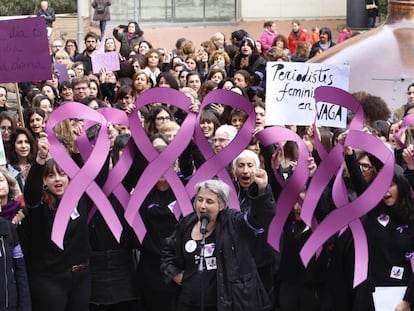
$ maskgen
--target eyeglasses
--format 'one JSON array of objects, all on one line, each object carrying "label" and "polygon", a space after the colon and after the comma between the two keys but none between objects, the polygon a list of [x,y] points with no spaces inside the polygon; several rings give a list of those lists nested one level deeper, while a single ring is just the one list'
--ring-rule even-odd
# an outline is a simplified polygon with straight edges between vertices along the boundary
[{"label": "eyeglasses", "polygon": [[407,95],[411,95],[414,94],[414,92],[407,92]]},{"label": "eyeglasses", "polygon": [[5,131],[9,132],[12,132],[12,128],[10,127],[1,127],[0,129],[2,133],[7,132]]},{"label": "eyeglasses", "polygon": [[223,142],[230,140],[227,138],[214,138],[213,141],[214,143],[218,143],[216,142],[221,143],[225,143]]},{"label": "eyeglasses", "polygon": [[170,121],[170,116],[164,116],[166,117],[159,116],[161,117],[156,117],[156,120],[159,121]]},{"label": "eyeglasses", "polygon": [[373,166],[367,163],[361,163],[359,164],[360,166],[361,171],[367,171],[371,169],[372,167],[373,169]]}]

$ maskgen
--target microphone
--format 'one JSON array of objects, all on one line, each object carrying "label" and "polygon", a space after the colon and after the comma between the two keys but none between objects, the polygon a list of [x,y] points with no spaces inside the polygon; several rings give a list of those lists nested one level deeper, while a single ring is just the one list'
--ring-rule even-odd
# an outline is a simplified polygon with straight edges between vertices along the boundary
[{"label": "microphone", "polygon": [[206,234],[208,230],[207,231],[207,226],[211,219],[210,215],[208,213],[204,212],[202,212],[199,217],[201,224],[200,229],[200,233],[204,235]]}]

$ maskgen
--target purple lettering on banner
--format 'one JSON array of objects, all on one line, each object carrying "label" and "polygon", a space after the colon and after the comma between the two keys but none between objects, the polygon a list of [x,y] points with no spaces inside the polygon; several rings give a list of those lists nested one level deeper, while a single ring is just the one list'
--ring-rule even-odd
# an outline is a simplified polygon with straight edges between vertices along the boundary
[{"label": "purple lettering on banner", "polygon": [[[300,193],[303,189],[309,177],[309,170],[308,165],[309,153],[306,145],[302,139],[294,132],[287,128],[274,126],[266,128],[256,135],[260,142],[265,146],[277,143],[280,144],[285,141],[291,141],[296,142],[299,150],[299,154],[297,164],[295,171],[284,186],[276,203],[276,214],[271,223],[269,228],[268,241],[276,250],[280,250],[280,239],[283,231],[283,227],[294,205],[297,201]],[[275,177],[277,178],[278,171],[274,171]]]},{"label": "purple lettering on banner", "polygon": [[[110,146],[110,140],[106,131],[107,123],[106,119],[98,112],[82,104],[74,102],[69,102],[56,109],[49,117],[46,128],[50,143],[50,152],[53,157],[70,178],[71,180],[62,198],[56,213],[55,219],[52,230],[52,239],[58,247],[63,248],[63,240],[70,217],[81,196],[85,193],[93,200],[118,242],[122,231],[122,226],[118,218],[105,194],[94,181],[106,161]],[[64,147],[60,144],[52,129],[60,122],[69,118],[87,118],[92,121],[101,125],[101,130],[99,130],[95,144],[88,158],[80,169],[75,162],[74,162]]]},{"label": "purple lettering on banner", "polygon": [[[173,168],[173,165],[178,157],[190,142],[192,138],[196,121],[196,115],[189,110],[191,103],[188,97],[176,90],[168,88],[153,88],[145,92],[138,97],[135,103],[137,109],[150,104],[157,103],[163,103],[171,105],[181,109],[187,113],[185,119],[172,142],[160,153],[154,148],[145,131],[142,127],[139,119],[137,113],[130,113],[130,126],[132,137],[135,143],[145,157],[150,162],[140,177],[133,193],[130,199],[125,213],[125,217],[130,225],[132,226],[140,241],[144,238],[146,231],[139,213],[139,209],[148,194],[162,176],[165,177],[174,193],[181,210],[187,210],[192,209],[191,200],[182,182]],[[175,205],[174,212],[177,218],[181,211]]]},{"label": "purple lettering on banner", "polygon": [[30,17],[26,18],[0,21],[0,83],[45,80],[51,79],[52,75],[52,68],[45,22],[44,17]]},{"label": "purple lettering on banner", "polygon": [[313,256],[333,234],[339,232],[349,225],[354,239],[355,249],[354,287],[366,279],[367,273],[368,251],[366,237],[359,218],[371,210],[381,200],[383,195],[387,190],[391,182],[393,174],[394,156],[392,150],[375,136],[361,132],[363,121],[363,113],[359,103],[352,95],[340,89],[332,87],[318,87],[315,92],[315,100],[339,104],[355,112],[355,116],[350,126],[344,146],[352,146],[366,151],[374,155],[385,165],[365,192],[352,202],[348,202],[346,194],[346,187],[342,179],[343,146],[338,143],[323,160],[319,166],[310,184],[303,204],[301,217],[307,224],[311,224],[316,205],[323,191],[333,177],[335,180],[332,195],[337,208],[326,217],[313,232],[301,251],[302,259],[306,266]]}]

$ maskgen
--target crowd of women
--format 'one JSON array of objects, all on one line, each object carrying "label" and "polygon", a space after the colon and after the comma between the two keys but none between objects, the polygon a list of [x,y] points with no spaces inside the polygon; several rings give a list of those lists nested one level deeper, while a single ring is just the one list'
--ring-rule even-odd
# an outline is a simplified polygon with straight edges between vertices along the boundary
[{"label": "crowd of women", "polygon": [[[231,33],[231,43],[227,43],[224,34],[216,33],[198,47],[184,38],[178,39],[174,50],[154,47],[136,22],[118,26],[105,41],[105,51],[119,51],[120,70],[115,72],[103,68],[99,74],[93,74],[90,57],[98,47],[99,35],[89,32],[85,37],[85,51],[78,51],[76,40],[68,39],[63,44],[51,43],[52,64],[66,64],[68,79],[64,82],[55,71],[51,80],[20,83],[24,118],[17,118],[7,106],[9,88],[0,85],[0,126],[7,163],[0,171],[0,250],[4,277],[0,281],[0,303],[3,310],[139,310],[148,311],[171,310],[375,310],[372,293],[379,287],[406,286],[394,309],[400,311],[410,310],[414,298],[413,275],[410,261],[414,248],[414,211],[411,188],[414,170],[412,133],[409,129],[400,138],[404,147],[394,138],[403,117],[414,111],[414,85],[409,85],[407,101],[393,116],[382,98],[362,92],[355,93],[364,111],[366,130],[394,150],[395,164],[392,182],[382,200],[361,220],[367,236],[369,255],[367,280],[353,289],[354,247],[351,234],[346,230],[328,240],[306,268],[298,254],[313,231],[301,218],[301,203],[306,195],[306,186],[301,192],[284,226],[280,252],[276,252],[268,243],[268,228],[275,214],[275,203],[289,178],[294,175],[300,150],[294,141],[265,147],[255,135],[265,128],[265,73],[267,61],[304,61],[334,45],[330,29],[325,27],[310,33],[300,27],[300,21],[292,21],[292,32],[287,36],[277,33],[276,22],[266,21],[261,38],[253,39],[243,29]],[[197,184],[193,201],[194,212],[177,220],[174,213],[175,194],[168,180],[162,175],[138,208],[147,233],[141,242],[125,218],[123,206],[114,194],[108,198],[123,227],[120,243],[115,239],[103,216],[86,193],[72,208],[63,242],[63,248],[58,247],[51,238],[53,224],[63,196],[70,182],[68,175],[51,156],[49,138],[45,131],[46,121],[54,109],[74,100],[93,109],[112,107],[140,116],[141,124],[156,150],[161,153],[175,137],[188,113],[201,114],[199,126],[214,152],[219,153],[233,140],[249,116],[242,110],[214,102],[200,112],[200,105],[207,94],[216,89],[232,90],[253,104],[256,122],[250,144],[226,167],[235,184],[229,185],[218,179],[205,180]],[[133,143],[128,125],[112,123],[106,130],[95,125],[87,129],[82,119],[67,119],[57,124],[53,131],[79,168],[84,162],[76,141],[85,132],[92,145],[99,131],[107,130],[111,141],[111,153],[95,181],[101,187],[127,147],[133,150],[134,160],[121,184],[130,194],[149,162]],[[372,154],[344,145],[346,169],[343,176],[350,201],[362,194],[381,170],[383,164]],[[310,127],[288,125],[304,140],[309,152],[308,165],[310,180],[321,161],[318,149],[318,140],[328,152],[337,144],[344,144],[347,130],[321,127],[316,132]],[[145,91],[159,87],[169,87],[189,97],[188,112],[166,103],[153,103],[137,109],[135,103]],[[205,160],[197,144],[192,140],[172,166],[185,185]],[[330,184],[319,201],[315,216],[321,222],[335,207]],[[237,196],[241,210],[228,209],[230,196]],[[351,34],[345,26],[341,41]]]}]

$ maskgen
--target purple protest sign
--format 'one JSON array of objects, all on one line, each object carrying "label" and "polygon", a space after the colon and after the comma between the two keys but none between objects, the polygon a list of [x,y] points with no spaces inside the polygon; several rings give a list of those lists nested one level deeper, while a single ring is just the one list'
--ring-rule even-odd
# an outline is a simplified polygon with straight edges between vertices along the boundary
[{"label": "purple protest sign", "polygon": [[91,59],[93,71],[93,73],[100,73],[101,69],[105,69],[109,71],[118,71],[120,68],[119,52],[105,52],[103,53],[98,53],[92,54]]},{"label": "purple protest sign", "polygon": [[70,80],[69,79],[69,77],[66,64],[54,64],[55,73],[56,72],[57,72],[59,76],[59,83]]},{"label": "purple protest sign", "polygon": [[28,18],[0,21],[0,83],[11,82],[21,82],[51,79],[52,75],[51,64],[45,21],[43,17],[32,17]]}]

